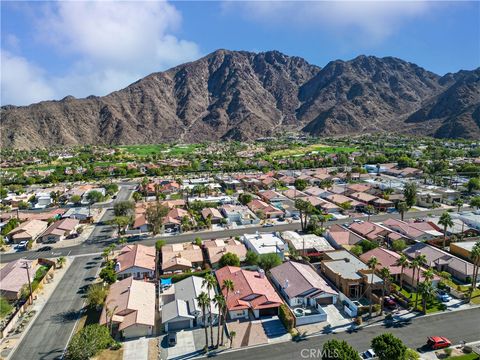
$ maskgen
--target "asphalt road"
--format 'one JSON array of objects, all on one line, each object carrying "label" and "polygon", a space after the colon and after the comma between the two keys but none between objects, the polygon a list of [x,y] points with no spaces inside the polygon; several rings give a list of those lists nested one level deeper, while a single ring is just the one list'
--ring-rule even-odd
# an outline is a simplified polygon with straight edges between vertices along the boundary
[{"label": "asphalt road", "polygon": [[215,358],[232,360],[259,359],[291,360],[296,359],[322,359],[321,349],[324,343],[331,339],[345,340],[361,353],[371,347],[371,341],[375,336],[389,331],[401,339],[410,348],[417,349],[424,345],[428,336],[444,336],[450,339],[453,344],[458,344],[463,340],[470,342],[480,340],[480,307],[469,310],[445,313],[438,315],[417,318],[405,323],[390,327],[382,325],[363,328],[355,332],[347,332],[311,337],[299,342],[292,341],[245,349],[218,355]]},{"label": "asphalt road", "polygon": [[[117,240],[111,238],[111,234],[115,230],[113,226],[101,224],[113,218],[113,211],[110,207],[105,213],[100,222],[95,228],[88,240],[81,244],[69,247],[59,248],[55,249],[51,252],[39,252],[31,251],[0,255],[0,263],[12,261],[23,257],[28,259],[32,259],[41,257],[48,258],[62,256],[70,256],[92,254],[96,254],[102,252],[105,247]],[[247,233],[280,231],[293,230],[300,230],[300,222],[290,223],[276,225],[269,227],[257,226],[233,229],[215,231],[193,232],[178,235],[158,236],[154,237],[148,236],[139,240],[133,240],[128,242],[133,243],[141,243],[145,245],[153,245],[157,240],[162,239],[167,241],[167,243],[178,243],[192,241],[197,237],[204,239],[222,238],[240,236]],[[436,209],[423,212],[413,212],[405,214],[405,219],[416,218],[427,214],[440,215],[446,210],[441,209]],[[394,213],[390,214],[375,215],[370,217],[370,221],[382,221],[391,218],[400,218],[399,214]],[[342,224],[353,221],[350,219],[343,220],[329,221],[324,225]],[[120,201],[127,196],[127,188],[120,198],[120,194],[116,201]],[[366,220],[366,216],[358,219]]]},{"label": "asphalt road", "polygon": [[62,355],[77,320],[80,316],[84,301],[82,289],[85,289],[93,281],[102,261],[101,257],[95,261],[92,257],[78,257],[74,260],[51,296],[25,336],[12,355],[11,360],[36,360],[59,359]]}]

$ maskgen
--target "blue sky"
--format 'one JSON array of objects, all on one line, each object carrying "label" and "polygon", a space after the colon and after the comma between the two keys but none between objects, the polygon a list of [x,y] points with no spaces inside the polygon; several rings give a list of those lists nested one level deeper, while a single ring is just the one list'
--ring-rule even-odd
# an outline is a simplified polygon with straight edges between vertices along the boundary
[{"label": "blue sky", "polygon": [[219,48],[255,51],[279,50],[289,55],[302,56],[312,63],[322,66],[335,59],[349,60],[361,54],[398,57],[415,63],[440,75],[462,69],[474,69],[480,65],[480,2],[414,1],[355,1],[322,2],[254,1],[167,2],[163,1],[135,2],[7,2],[1,1],[1,104],[23,105],[49,99],[60,99],[68,95],[79,97],[91,95],[105,95],[155,71],[161,71],[184,62],[194,60]]}]

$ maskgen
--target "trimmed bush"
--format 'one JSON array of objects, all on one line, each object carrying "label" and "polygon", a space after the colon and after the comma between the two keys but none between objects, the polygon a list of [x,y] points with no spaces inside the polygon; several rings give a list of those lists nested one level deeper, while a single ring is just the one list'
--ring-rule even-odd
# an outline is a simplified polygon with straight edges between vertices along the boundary
[{"label": "trimmed bush", "polygon": [[294,317],[287,305],[283,304],[282,304],[279,309],[279,318],[282,322],[285,327],[288,331],[291,331],[295,325],[295,322]]}]

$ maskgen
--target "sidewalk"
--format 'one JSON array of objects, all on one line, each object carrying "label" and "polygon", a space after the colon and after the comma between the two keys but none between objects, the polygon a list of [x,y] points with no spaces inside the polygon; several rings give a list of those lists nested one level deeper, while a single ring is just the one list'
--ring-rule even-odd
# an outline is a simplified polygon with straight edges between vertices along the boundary
[{"label": "sidewalk", "polygon": [[38,316],[41,312],[55,289],[67,271],[74,259],[68,256],[66,263],[62,268],[55,271],[53,279],[50,283],[45,283],[41,292],[37,294],[37,298],[31,306],[30,306],[25,314],[31,313],[35,313],[28,321],[27,325],[20,334],[16,334],[8,335],[4,338],[0,340],[0,350],[2,354],[9,353],[1,358],[7,360],[11,357],[17,345],[21,342],[23,338],[28,332]]}]

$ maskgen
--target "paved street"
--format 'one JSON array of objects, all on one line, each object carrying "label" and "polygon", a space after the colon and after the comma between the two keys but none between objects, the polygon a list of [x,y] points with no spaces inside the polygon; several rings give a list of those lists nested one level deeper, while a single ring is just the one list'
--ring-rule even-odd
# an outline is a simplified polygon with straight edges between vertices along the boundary
[{"label": "paved street", "polygon": [[426,341],[426,337],[436,335],[448,337],[454,344],[458,344],[463,340],[469,342],[480,340],[480,308],[468,310],[418,318],[414,319],[409,322],[395,326],[389,327],[383,325],[367,327],[351,333],[346,332],[337,334],[332,334],[308,338],[299,342],[287,342],[236,351],[217,355],[216,358],[232,360],[257,359],[267,359],[284,360],[321,358],[321,350],[324,343],[332,338],[345,340],[359,351],[364,351],[368,349],[373,338],[381,333],[390,332],[402,339],[407,346],[416,349],[422,346]]},{"label": "paved street", "polygon": [[[51,252],[46,252],[40,253],[32,251],[1,255],[0,262],[5,263],[23,257],[28,259],[32,259],[41,257],[48,258],[62,256],[70,256],[101,253],[104,248],[117,240],[110,237],[115,228],[104,223],[113,218],[113,211],[110,207],[105,213],[100,222],[95,228],[88,240],[82,244],[69,247],[58,248]],[[241,236],[246,233],[282,231],[300,229],[300,222],[295,223],[274,225],[273,227],[267,227],[257,226],[225,230],[197,232],[193,232],[177,235],[149,237],[131,243],[141,243],[145,245],[154,245],[155,241],[159,239],[163,239],[170,243],[176,243],[192,241],[197,237],[204,239]],[[428,215],[426,214],[441,215],[445,210],[443,209],[436,209],[423,212],[410,212],[405,214],[405,219],[415,218]],[[370,217],[370,221],[382,221],[391,218],[400,218],[400,214],[389,214],[375,215]],[[346,219],[342,220],[330,221],[324,225],[342,224],[351,221],[351,219]],[[126,189],[122,196],[118,196],[116,201],[122,201],[120,200],[128,195]],[[366,220],[366,216],[358,219]]]},{"label": "paved street", "polygon": [[71,333],[78,318],[84,302],[80,288],[86,288],[93,280],[100,266],[101,259],[95,260],[91,257],[86,256],[84,257],[77,257],[70,266],[48,301],[42,311],[35,320],[32,326],[12,356],[10,360],[38,360],[57,359],[61,356],[68,341]]}]

